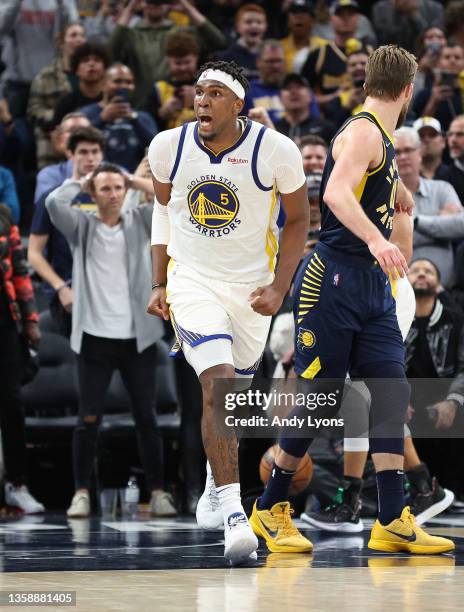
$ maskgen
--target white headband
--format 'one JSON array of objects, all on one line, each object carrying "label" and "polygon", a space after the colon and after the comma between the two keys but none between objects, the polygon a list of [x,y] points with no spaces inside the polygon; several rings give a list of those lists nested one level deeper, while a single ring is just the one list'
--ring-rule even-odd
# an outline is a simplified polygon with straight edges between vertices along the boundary
[{"label": "white headband", "polygon": [[215,69],[206,69],[200,76],[197,81],[197,83],[207,80],[214,80],[219,82],[225,85],[235,93],[239,99],[243,100],[245,97],[245,91],[243,86],[233,77],[227,73],[221,70]]}]

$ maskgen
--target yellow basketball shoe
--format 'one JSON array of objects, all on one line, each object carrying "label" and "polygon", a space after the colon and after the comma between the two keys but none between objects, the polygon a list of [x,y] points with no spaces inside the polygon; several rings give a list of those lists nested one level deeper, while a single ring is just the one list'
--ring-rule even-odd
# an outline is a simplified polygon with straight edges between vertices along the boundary
[{"label": "yellow basketball shoe", "polygon": [[308,553],[312,551],[313,547],[312,543],[300,533],[293,523],[291,516],[293,512],[289,502],[278,502],[269,510],[258,510],[256,501],[249,521],[255,534],[264,538],[268,548],[271,552],[300,553]]},{"label": "yellow basketball shoe", "polygon": [[416,524],[415,518],[410,512],[410,508],[406,506],[403,510],[400,518],[396,519],[386,526],[382,526],[378,520],[375,521],[368,544],[370,549],[386,552],[408,552],[414,554],[435,554],[447,552],[454,550],[455,546],[453,542],[445,538],[434,536],[428,534]]}]

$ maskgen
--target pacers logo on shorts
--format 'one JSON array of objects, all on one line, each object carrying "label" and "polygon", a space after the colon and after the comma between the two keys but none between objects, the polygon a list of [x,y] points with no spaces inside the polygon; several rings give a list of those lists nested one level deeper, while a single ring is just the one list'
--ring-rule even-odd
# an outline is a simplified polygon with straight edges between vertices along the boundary
[{"label": "pacers logo on shorts", "polygon": [[237,197],[233,190],[227,185],[219,181],[211,180],[199,183],[189,192],[188,199],[188,203],[192,222],[201,234],[212,237],[216,237],[226,235],[232,231],[240,224],[240,220],[236,219],[239,209],[239,202]]},{"label": "pacers logo on shorts", "polygon": [[303,351],[307,351],[315,346],[316,341],[315,334],[310,330],[305,329],[300,327],[298,335],[297,344],[298,350]]}]

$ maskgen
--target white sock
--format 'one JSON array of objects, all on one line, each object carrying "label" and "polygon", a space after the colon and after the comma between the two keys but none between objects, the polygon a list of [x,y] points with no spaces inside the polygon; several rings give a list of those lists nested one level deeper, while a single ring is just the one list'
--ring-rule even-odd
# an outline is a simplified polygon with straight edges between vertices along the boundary
[{"label": "white sock", "polygon": [[228,519],[232,514],[237,513],[245,514],[241,501],[240,490],[240,483],[232,483],[215,488],[216,490],[223,513],[224,525],[228,527]]}]

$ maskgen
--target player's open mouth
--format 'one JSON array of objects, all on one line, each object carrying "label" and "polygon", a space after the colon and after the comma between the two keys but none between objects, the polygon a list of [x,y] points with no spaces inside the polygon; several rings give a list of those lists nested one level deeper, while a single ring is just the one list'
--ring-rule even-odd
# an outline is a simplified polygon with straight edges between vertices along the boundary
[{"label": "player's open mouth", "polygon": [[209,127],[212,123],[212,118],[209,116],[204,115],[200,117],[199,118],[199,123],[202,128],[207,127]]}]

